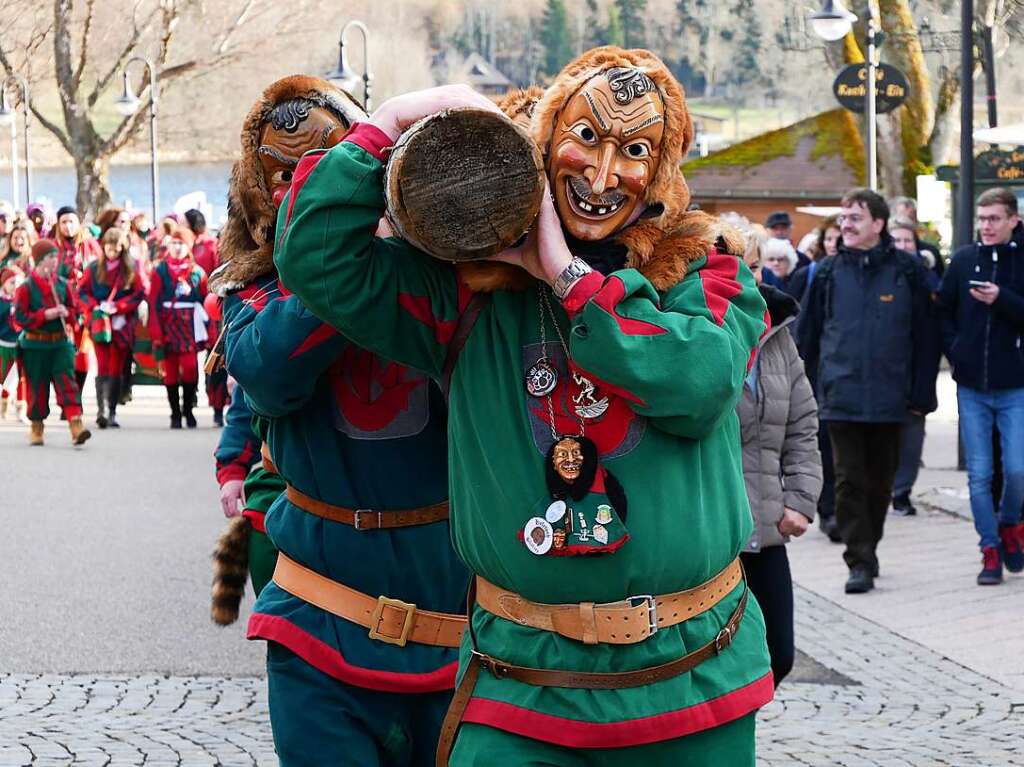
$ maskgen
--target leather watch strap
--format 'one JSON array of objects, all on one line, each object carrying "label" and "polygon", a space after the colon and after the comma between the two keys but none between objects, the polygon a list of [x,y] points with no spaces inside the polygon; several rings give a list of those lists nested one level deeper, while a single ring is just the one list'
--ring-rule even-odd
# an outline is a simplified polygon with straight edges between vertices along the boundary
[{"label": "leather watch strap", "polygon": [[368,629],[370,638],[403,647],[407,642],[452,648],[459,647],[466,622],[466,616],[421,610],[416,605],[383,596],[374,598],[323,576],[290,559],[283,552],[279,552],[273,580],[280,588],[304,601],[339,617]]},{"label": "leather watch strap", "polygon": [[307,512],[328,520],[353,526],[357,530],[369,530],[401,528],[429,524],[447,519],[449,512],[449,504],[447,500],[419,509],[401,511],[360,509],[356,510],[335,506],[306,495],[289,484],[286,490],[288,500],[294,505]]},{"label": "leather watch strap", "polygon": [[520,624],[555,633],[588,644],[635,644],[643,641],[657,631],[680,623],[710,610],[734,589],[743,577],[740,563],[737,559],[710,580],[692,589],[661,596],[643,595],[613,603],[597,604],[589,603],[558,605],[535,603],[477,577],[477,604],[493,614]]}]

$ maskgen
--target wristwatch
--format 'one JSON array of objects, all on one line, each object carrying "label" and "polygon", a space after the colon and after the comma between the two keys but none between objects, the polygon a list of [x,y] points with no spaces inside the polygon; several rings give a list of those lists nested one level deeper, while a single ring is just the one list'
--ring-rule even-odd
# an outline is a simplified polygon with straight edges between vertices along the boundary
[{"label": "wristwatch", "polygon": [[564,299],[573,285],[581,278],[593,271],[591,267],[579,257],[573,257],[570,262],[554,281],[552,285],[552,290],[555,296],[560,300]]}]

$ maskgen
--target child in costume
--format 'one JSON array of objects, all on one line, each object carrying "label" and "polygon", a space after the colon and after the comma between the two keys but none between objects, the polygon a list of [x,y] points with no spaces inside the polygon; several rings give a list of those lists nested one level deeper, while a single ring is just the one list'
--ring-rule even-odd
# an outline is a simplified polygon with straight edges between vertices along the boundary
[{"label": "child in costume", "polygon": [[44,421],[49,415],[49,396],[51,383],[55,390],[57,402],[66,415],[73,445],[82,445],[92,436],[82,423],[81,395],[75,379],[74,348],[69,334],[78,316],[77,301],[67,279],[58,275],[59,251],[53,240],[42,239],[33,246],[32,257],[35,267],[29,277],[17,290],[15,297],[15,323],[22,330],[19,340],[27,394],[28,414],[31,424],[30,445],[43,446]]},{"label": "child in costume", "polygon": [[[71,206],[63,206],[58,210],[56,222],[51,235],[60,250],[59,276],[67,280],[72,290],[77,296],[77,287],[86,267],[102,256],[101,248],[98,242],[82,223],[75,208]],[[68,326],[72,329],[75,352],[74,364],[76,385],[82,391],[89,372],[89,359],[87,351],[84,347],[85,339],[85,319],[80,315],[76,321]]]},{"label": "child in costume", "polygon": [[171,411],[170,429],[181,429],[183,416],[188,429],[198,427],[193,408],[197,405],[198,377],[198,351],[207,340],[206,315],[203,304],[207,291],[207,278],[202,269],[195,265],[191,255],[192,234],[187,229],[179,228],[174,231],[165,249],[163,259],[152,269],[148,294],[149,312],[148,329],[156,357],[162,368],[162,377]]},{"label": "child in costume", "polygon": [[[429,258],[401,240],[374,236],[385,207],[382,162],[403,130],[425,116],[460,106],[492,108],[488,100],[458,85],[410,94],[384,104],[336,148],[304,157],[280,216],[275,261],[285,288],[354,343],[439,378],[450,373],[449,452],[453,542],[476,576],[474,603],[460,663],[461,678],[441,739],[437,764],[493,764],[753,766],[755,712],[774,696],[762,615],[744,583],[738,556],[753,530],[742,474],[737,405],[752,352],[765,328],[765,304],[743,262],[741,238],[709,215],[686,211],[690,197],[678,166],[693,136],[682,88],[653,53],[606,47],[588,52],[565,67],[535,107],[530,130],[545,155],[552,199],[545,195],[532,238],[494,263],[448,264]],[[559,552],[592,542],[599,523],[615,550]],[[576,487],[579,476],[593,471],[594,480]],[[566,475],[549,482],[548,467]]]},{"label": "child in costume", "polygon": [[101,428],[120,428],[116,416],[125,361],[133,348],[136,313],[144,297],[144,290],[141,276],[137,271],[137,264],[130,251],[130,243],[126,232],[116,227],[110,227],[102,237],[103,256],[87,266],[79,284],[79,300],[87,322],[97,361],[96,391],[97,395],[97,425]]},{"label": "child in costume", "polygon": [[6,418],[11,393],[7,387],[7,380],[14,369],[16,402],[23,400],[20,371],[15,369],[19,367],[17,363],[19,330],[14,323],[14,303],[16,290],[24,279],[24,273],[14,264],[0,268],[0,387],[2,387],[2,398],[0,398],[0,419]]}]

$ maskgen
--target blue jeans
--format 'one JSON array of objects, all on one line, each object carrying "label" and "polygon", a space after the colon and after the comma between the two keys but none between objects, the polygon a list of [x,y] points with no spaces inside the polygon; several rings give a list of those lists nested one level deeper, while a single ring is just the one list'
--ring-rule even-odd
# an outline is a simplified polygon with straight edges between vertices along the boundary
[{"label": "blue jeans", "polygon": [[1016,524],[1020,521],[1024,502],[1024,427],[1024,388],[983,392],[960,385],[958,389],[958,403],[961,433],[966,456],[971,509],[982,548],[999,546],[1000,540],[992,495],[993,459],[992,441],[993,425],[998,426],[1001,441],[1004,482],[998,520],[999,524]]}]

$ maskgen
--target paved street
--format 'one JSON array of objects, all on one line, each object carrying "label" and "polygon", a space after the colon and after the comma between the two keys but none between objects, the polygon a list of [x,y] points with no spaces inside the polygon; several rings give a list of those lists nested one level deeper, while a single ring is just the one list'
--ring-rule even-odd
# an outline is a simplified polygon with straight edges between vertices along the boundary
[{"label": "paved street", "polygon": [[[161,390],[148,389],[124,413],[120,433],[99,432],[84,450],[71,450],[62,423],[48,423],[46,449],[29,451],[24,445],[24,426],[0,422],[0,457],[11,479],[6,503],[0,506],[0,560],[7,566],[0,636],[0,767],[27,765],[276,765],[267,720],[261,646],[243,640],[244,611],[239,625],[220,630],[208,621],[209,552],[222,524],[210,461],[217,435],[204,408],[199,431],[168,432]],[[980,558],[962,492],[964,477],[955,471],[955,432],[948,380],[943,394],[947,407],[931,418],[918,499],[931,505],[914,518],[890,518],[880,554],[882,573],[875,593],[856,597],[844,595],[841,550],[814,529],[790,547],[796,588],[798,667],[760,718],[759,765],[871,765],[991,767],[1024,764],[1024,635],[1019,629],[1024,577],[1011,575],[1002,587],[982,590],[973,585]],[[99,474],[106,465],[124,466],[119,483],[110,484]]]}]

